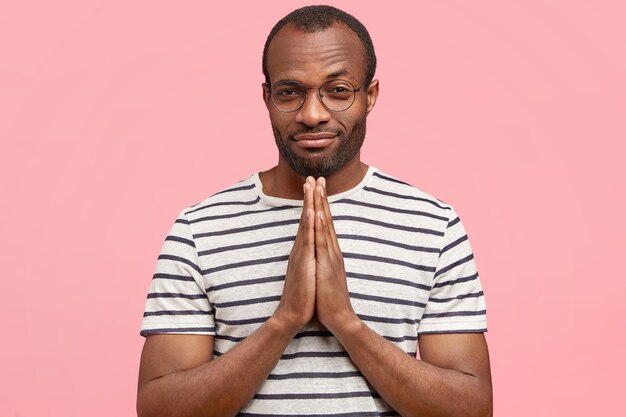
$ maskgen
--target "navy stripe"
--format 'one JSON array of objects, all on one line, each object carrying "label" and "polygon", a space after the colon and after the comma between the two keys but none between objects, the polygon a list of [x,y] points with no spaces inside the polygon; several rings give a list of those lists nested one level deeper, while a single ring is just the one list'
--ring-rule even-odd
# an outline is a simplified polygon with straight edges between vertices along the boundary
[{"label": "navy stripe", "polygon": [[369,255],[352,253],[343,253],[343,258],[354,259],[358,259],[393,264],[403,266],[413,269],[423,271],[430,272],[434,272],[436,268],[434,267],[420,265],[414,264],[408,262],[395,259]]},{"label": "navy stripe", "polygon": [[376,225],[379,226],[392,229],[434,235],[443,237],[444,233],[430,229],[422,228],[418,228],[407,226],[388,223],[376,220],[353,216],[340,215],[332,217],[334,221],[353,221]]},{"label": "navy stripe", "polygon": [[289,236],[278,238],[255,242],[221,247],[202,251],[198,252],[198,256],[205,256],[228,251],[244,249],[273,244],[278,243],[293,241],[295,240],[295,235]]},{"label": "navy stripe", "polygon": [[361,240],[376,243],[393,246],[409,250],[423,252],[432,253],[436,253],[440,250],[436,248],[425,247],[421,246],[415,246],[393,241],[386,240],[374,237],[348,234],[337,234],[337,239]]},{"label": "navy stripe", "polygon": [[450,331],[446,330],[434,331],[427,331],[419,332],[419,335],[438,334],[456,334],[477,333],[482,333],[487,332],[487,328],[482,328],[480,329],[474,329],[456,330]]},{"label": "navy stripe", "polygon": [[330,393],[300,393],[292,394],[288,393],[278,394],[257,394],[253,397],[254,399],[271,400],[286,400],[309,399],[328,399],[351,398],[365,397],[380,398],[379,394],[367,391],[363,392],[352,392]]},{"label": "navy stripe", "polygon": [[466,277],[462,277],[454,280],[448,281],[439,282],[434,285],[433,288],[438,288],[446,286],[454,285],[460,283],[472,281],[478,278],[478,273],[476,273]]},{"label": "navy stripe", "polygon": [[456,261],[449,265],[439,270],[435,273],[435,278],[436,278],[440,275],[445,273],[454,268],[470,261],[474,258],[473,253],[471,253],[471,254],[461,259]]},{"label": "navy stripe", "polygon": [[267,316],[269,317],[262,317],[246,319],[238,320],[229,320],[215,318],[215,322],[230,325],[245,325],[250,324],[263,323],[269,319],[271,317]]},{"label": "navy stripe", "polygon": [[294,338],[295,339],[299,339],[305,337],[333,337],[333,334],[329,331],[305,331],[297,334]]},{"label": "navy stripe", "polygon": [[156,292],[158,293],[149,293],[147,297],[147,298],[151,299],[152,298],[175,298],[196,299],[206,299],[206,294],[192,294],[170,293],[160,293]]},{"label": "navy stripe", "polygon": [[300,221],[299,217],[296,219],[292,219],[274,222],[264,223],[249,226],[230,229],[211,232],[207,232],[193,235],[195,239],[207,237],[228,235],[232,234],[241,233],[263,229],[268,228],[277,227],[294,224],[298,224]]},{"label": "navy stripe", "polygon": [[341,378],[360,377],[362,376],[361,372],[357,371],[351,371],[347,372],[298,372],[283,374],[272,374],[268,375],[267,379],[272,380],[301,379],[322,378]]},{"label": "navy stripe", "polygon": [[456,218],[449,222],[447,228],[449,228],[455,225],[460,222],[460,218],[457,216]]},{"label": "navy stripe", "polygon": [[198,272],[201,272],[200,268],[194,263],[188,259],[172,255],[162,254],[158,256],[158,260],[170,260],[178,262],[183,263],[190,266],[195,270]]},{"label": "navy stripe", "polygon": [[165,240],[168,241],[174,241],[185,244],[191,246],[195,248],[195,242],[191,240],[183,238],[176,236],[168,235]]},{"label": "navy stripe", "polygon": [[287,360],[299,358],[313,358],[311,357],[320,358],[348,357],[348,353],[344,351],[337,352],[299,352],[287,354],[283,354],[280,359],[283,360]]},{"label": "navy stripe", "polygon": [[370,203],[349,199],[343,199],[336,202],[355,205],[388,211],[398,213],[427,217],[435,219],[444,221],[448,222],[448,217],[440,216],[428,212],[411,210],[402,209],[386,206]]},{"label": "navy stripe", "polygon": [[165,315],[169,316],[184,315],[214,315],[214,310],[207,311],[189,310],[159,310],[161,311],[144,312],[144,317],[155,316],[161,316]]},{"label": "navy stripe", "polygon": [[390,304],[407,305],[415,307],[424,307],[427,305],[416,301],[408,300],[397,299],[386,297],[374,296],[370,295],[362,294],[351,292],[349,292],[349,296],[352,298],[370,301],[381,302],[381,303]]},{"label": "navy stripe", "polygon": [[415,336],[405,336],[397,337],[387,336],[383,336],[386,340],[397,343],[407,341],[417,341],[418,338],[417,335],[413,335]]},{"label": "navy stripe", "polygon": [[226,340],[237,343],[242,341],[247,337],[238,337],[226,335],[222,335],[216,334],[215,337],[215,339],[224,340]]},{"label": "navy stripe", "polygon": [[252,299],[240,300],[228,302],[220,303],[213,303],[213,307],[222,307],[220,308],[239,306],[245,305],[265,303],[270,302],[279,301],[281,297],[280,295],[274,296],[263,297]]},{"label": "navy stripe", "polygon": [[212,195],[214,196],[226,193],[240,191],[245,190],[249,190],[255,188],[255,184],[253,182],[252,184],[241,186],[229,188],[221,191],[214,194]]},{"label": "navy stripe", "polygon": [[432,287],[425,285],[400,279],[384,277],[377,276],[366,274],[347,272],[346,277],[350,278],[367,280],[371,281],[392,283],[395,284],[407,286],[424,290],[430,291]]},{"label": "navy stripe", "polygon": [[142,330],[140,333],[142,335],[146,335],[164,333],[179,333],[202,332],[215,332],[215,327],[197,327],[195,328],[162,328]]},{"label": "navy stripe", "polygon": [[480,310],[476,311],[457,311],[438,313],[432,313],[424,314],[422,318],[429,318],[452,317],[476,316],[484,315],[486,314],[486,310]]},{"label": "navy stripe", "polygon": [[257,196],[254,200],[248,201],[239,201],[221,202],[209,204],[205,206],[198,207],[186,212],[187,215],[202,210],[214,207],[223,206],[229,206],[234,205],[232,206],[243,205],[254,205],[260,201],[260,197]]},{"label": "navy stripe", "polygon": [[229,288],[252,285],[263,283],[283,281],[285,277],[283,274],[279,276],[275,276],[267,277],[252,279],[244,281],[232,282],[214,286],[206,289],[207,293],[209,292],[216,291]]},{"label": "navy stripe", "polygon": [[289,255],[285,255],[283,256],[251,260],[247,261],[239,262],[230,264],[222,265],[218,267],[211,268],[201,271],[202,275],[205,275],[224,270],[232,269],[249,266],[253,265],[266,264],[277,262],[287,261],[289,259]]},{"label": "navy stripe", "polygon": [[384,180],[395,183],[409,186],[410,187],[414,188],[411,184],[404,182],[395,178],[394,178],[380,174],[379,172],[375,172],[374,171],[373,176],[376,176]]},{"label": "navy stripe", "polygon": [[405,323],[414,325],[419,323],[419,319],[405,318],[392,318],[373,316],[366,315],[360,314],[356,314],[360,319],[364,321],[373,322],[385,323],[396,324]]},{"label": "navy stripe", "polygon": [[180,218],[176,219],[175,223],[183,224],[188,225],[189,225],[189,221],[186,218],[182,219],[184,218]]},{"label": "navy stripe", "polygon": [[391,192],[381,190],[373,187],[365,186],[363,190],[387,196],[396,198],[409,200],[422,201],[433,205],[441,209],[447,210],[451,210],[451,208],[440,205],[436,202],[425,198],[418,197],[406,195],[403,195]]},{"label": "navy stripe", "polygon": [[193,224],[202,222],[207,221],[225,219],[235,218],[248,215],[278,211],[289,210],[295,208],[300,208],[297,206],[279,206],[268,209],[247,211],[235,213],[219,215],[207,216],[197,218],[193,220],[189,221],[189,224]]},{"label": "navy stripe", "polygon": [[153,279],[167,279],[172,280],[187,281],[191,281],[189,282],[195,281],[193,277],[189,276],[172,274],[162,273],[156,273],[153,275]]},{"label": "navy stripe", "polygon": [[470,298],[477,298],[483,296],[483,290],[478,292],[466,294],[462,294],[455,297],[445,298],[431,298],[427,301],[431,302],[440,303],[445,303],[450,301],[463,299]]},{"label": "navy stripe", "polygon": [[392,411],[379,412],[375,411],[364,411],[360,412],[338,413],[310,414],[282,414],[278,415],[274,413],[269,414],[249,413],[240,413],[236,415],[244,417],[378,417],[399,416],[398,412]]},{"label": "navy stripe", "polygon": [[447,251],[465,241],[468,240],[468,236],[466,235],[464,235],[453,242],[447,245],[443,248],[441,249],[440,253],[443,253]]}]

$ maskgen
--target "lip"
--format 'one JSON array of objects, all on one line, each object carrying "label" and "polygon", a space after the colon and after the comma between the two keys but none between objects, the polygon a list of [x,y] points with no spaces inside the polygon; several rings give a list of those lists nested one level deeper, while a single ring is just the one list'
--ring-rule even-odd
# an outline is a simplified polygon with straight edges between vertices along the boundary
[{"label": "lip", "polygon": [[304,148],[322,148],[327,146],[333,142],[336,138],[338,134],[331,132],[319,132],[315,133],[306,133],[298,134],[293,137],[297,145]]}]

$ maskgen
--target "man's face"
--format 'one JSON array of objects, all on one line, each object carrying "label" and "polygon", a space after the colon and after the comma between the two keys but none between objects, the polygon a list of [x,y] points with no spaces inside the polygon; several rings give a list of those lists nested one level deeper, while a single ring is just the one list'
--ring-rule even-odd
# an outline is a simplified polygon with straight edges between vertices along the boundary
[{"label": "man's face", "polygon": [[349,109],[339,112],[329,111],[319,100],[316,89],[308,89],[307,97],[301,108],[293,112],[282,112],[273,105],[269,93],[269,86],[264,86],[264,97],[270,116],[273,131],[280,157],[279,164],[288,164],[299,176],[330,176],[359,156],[359,152],[365,136],[367,114],[373,107],[378,91],[376,80],[368,86],[364,85],[366,70],[365,49],[356,34],[343,24],[335,24],[321,32],[305,33],[290,25],[285,26],[273,39],[267,53],[267,66],[271,84],[283,81],[295,81],[307,87],[318,87],[327,81],[336,79],[347,80],[358,89],[354,102]]}]

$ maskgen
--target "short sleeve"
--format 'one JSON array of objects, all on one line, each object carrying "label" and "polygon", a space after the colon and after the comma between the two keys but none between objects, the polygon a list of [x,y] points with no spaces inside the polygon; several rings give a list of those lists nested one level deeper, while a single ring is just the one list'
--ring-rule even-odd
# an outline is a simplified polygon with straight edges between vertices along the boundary
[{"label": "short sleeve", "polygon": [[421,321],[418,328],[418,334],[451,333],[470,333],[485,332],[487,328],[485,301],[471,246],[465,230],[456,212],[452,209],[444,236],[429,298]]},{"label": "short sleeve", "polygon": [[157,261],[146,302],[140,335],[145,336],[152,334],[188,334],[215,335],[214,312],[208,299],[198,258],[195,243],[188,220],[183,210],[178,217],[166,238]]}]

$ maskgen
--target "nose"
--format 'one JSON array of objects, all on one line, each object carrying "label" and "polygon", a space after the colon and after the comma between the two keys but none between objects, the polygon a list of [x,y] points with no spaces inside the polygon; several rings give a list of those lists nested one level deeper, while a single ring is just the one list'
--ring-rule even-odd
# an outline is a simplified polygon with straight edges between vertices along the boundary
[{"label": "nose", "polygon": [[305,101],[297,112],[295,120],[310,127],[314,127],[323,122],[328,122],[331,118],[330,112],[323,104],[318,96],[318,92],[312,89],[307,92]]}]

